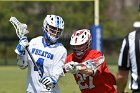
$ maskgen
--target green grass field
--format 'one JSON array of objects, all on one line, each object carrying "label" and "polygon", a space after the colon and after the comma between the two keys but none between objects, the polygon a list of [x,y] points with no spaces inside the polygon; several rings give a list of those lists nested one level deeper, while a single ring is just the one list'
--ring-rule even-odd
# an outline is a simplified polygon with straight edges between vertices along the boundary
[{"label": "green grass field", "polygon": [[[16,66],[0,66],[0,93],[25,93],[26,85],[26,74],[27,76],[26,71],[28,70],[21,70]],[[61,78],[59,82],[60,87],[61,89],[61,93],[80,93],[79,89],[75,81],[74,80],[73,76],[70,74],[66,74],[66,76]],[[110,71],[115,74],[117,71],[117,66],[115,65],[108,65]]]}]

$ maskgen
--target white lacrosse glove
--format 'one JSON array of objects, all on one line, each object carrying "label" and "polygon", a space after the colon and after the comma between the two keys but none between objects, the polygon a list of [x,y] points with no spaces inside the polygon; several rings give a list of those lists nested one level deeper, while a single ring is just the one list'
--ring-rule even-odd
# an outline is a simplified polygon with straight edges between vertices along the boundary
[{"label": "white lacrosse glove", "polygon": [[79,69],[77,67],[79,63],[72,61],[70,62],[65,64],[65,68],[66,72],[74,74],[77,72],[78,72]]},{"label": "white lacrosse glove", "polygon": [[39,80],[42,84],[44,84],[45,85],[47,90],[50,91],[54,88],[57,82],[57,81],[52,78],[53,77],[46,76],[42,78]]},{"label": "white lacrosse glove", "polygon": [[15,50],[15,52],[19,55],[24,55],[25,51],[25,48],[29,45],[27,37],[23,36],[25,37],[20,38],[19,42]]},{"label": "white lacrosse glove", "polygon": [[92,61],[89,60],[83,63],[88,69],[92,69],[92,70],[96,68],[96,63]]},{"label": "white lacrosse glove", "polygon": [[99,63],[91,61],[92,60],[89,60],[83,63],[86,67],[87,69],[91,69],[93,72],[94,74],[94,76],[97,71],[99,64]]}]

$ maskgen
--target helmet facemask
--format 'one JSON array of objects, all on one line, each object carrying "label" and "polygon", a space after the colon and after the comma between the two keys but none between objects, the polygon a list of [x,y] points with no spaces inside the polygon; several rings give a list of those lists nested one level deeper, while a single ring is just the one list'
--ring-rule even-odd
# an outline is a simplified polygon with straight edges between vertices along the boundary
[{"label": "helmet facemask", "polygon": [[91,47],[91,37],[90,30],[86,29],[83,29],[75,31],[71,37],[70,44],[71,46],[72,44],[72,50],[73,48],[74,56],[78,59],[82,59],[85,55],[86,57],[86,55],[88,51]]},{"label": "helmet facemask", "polygon": [[91,47],[91,40],[90,40],[84,44],[80,45],[73,45],[72,47],[74,54],[77,59],[81,59],[86,55],[88,51]]},{"label": "helmet facemask", "polygon": [[53,39],[51,40],[55,41],[60,38],[60,37],[62,34],[63,30],[52,26],[51,25],[47,25],[45,29],[45,32],[49,35],[50,39]]},{"label": "helmet facemask", "polygon": [[48,42],[49,41],[51,43],[56,43],[58,39],[59,39],[62,34],[64,27],[64,23],[63,19],[59,16],[53,15],[47,15],[45,19],[44,20],[43,25],[43,29],[44,35]]}]

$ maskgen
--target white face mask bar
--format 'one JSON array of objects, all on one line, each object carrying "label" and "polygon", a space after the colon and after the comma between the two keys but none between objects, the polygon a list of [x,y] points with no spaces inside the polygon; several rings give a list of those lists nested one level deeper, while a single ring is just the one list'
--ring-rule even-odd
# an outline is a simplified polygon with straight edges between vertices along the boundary
[{"label": "white face mask bar", "polygon": [[59,39],[59,38],[62,34],[63,31],[61,31],[63,30],[52,26],[47,25],[46,29],[45,29],[51,38],[56,40]]},{"label": "white face mask bar", "polygon": [[85,44],[77,46],[72,46],[73,51],[76,53],[80,52],[84,52],[88,50],[90,47],[90,42],[86,42]]}]

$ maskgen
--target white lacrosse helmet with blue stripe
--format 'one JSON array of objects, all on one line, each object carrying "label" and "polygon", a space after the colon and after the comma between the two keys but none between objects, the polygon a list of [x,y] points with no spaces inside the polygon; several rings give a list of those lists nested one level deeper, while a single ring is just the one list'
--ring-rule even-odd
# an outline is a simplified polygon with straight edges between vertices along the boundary
[{"label": "white lacrosse helmet with blue stripe", "polygon": [[55,15],[47,15],[44,20],[43,25],[43,27],[44,37],[51,42],[54,43],[59,39],[63,32],[64,28],[64,23],[63,19],[59,16]]}]

